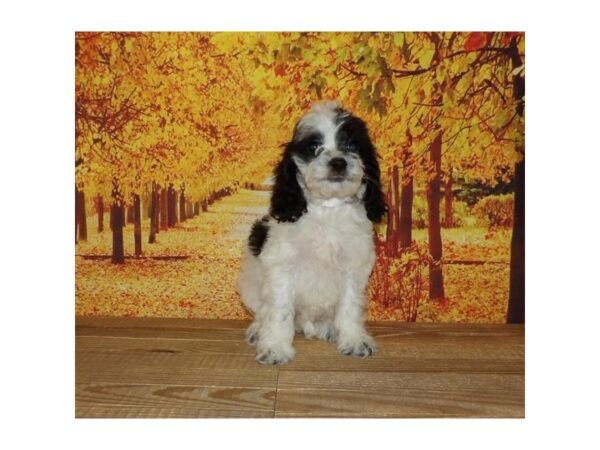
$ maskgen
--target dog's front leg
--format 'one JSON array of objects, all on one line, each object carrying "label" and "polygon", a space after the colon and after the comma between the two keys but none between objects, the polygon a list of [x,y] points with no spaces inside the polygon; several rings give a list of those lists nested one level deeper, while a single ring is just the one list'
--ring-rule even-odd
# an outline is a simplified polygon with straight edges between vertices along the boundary
[{"label": "dog's front leg", "polygon": [[367,332],[364,326],[364,318],[363,318],[365,302],[364,293],[368,277],[354,272],[349,272],[346,276],[345,285],[340,302],[337,307],[334,322],[337,333],[337,345],[340,352],[345,355],[352,355],[366,358],[378,350],[374,340]]},{"label": "dog's front leg", "polygon": [[289,362],[293,359],[295,351],[292,345],[294,336],[294,306],[293,302],[294,296],[293,288],[290,277],[290,271],[280,268],[272,268],[267,272],[264,287],[263,297],[265,301],[260,310],[260,328],[258,332],[257,353],[256,360],[262,364],[284,364]]}]

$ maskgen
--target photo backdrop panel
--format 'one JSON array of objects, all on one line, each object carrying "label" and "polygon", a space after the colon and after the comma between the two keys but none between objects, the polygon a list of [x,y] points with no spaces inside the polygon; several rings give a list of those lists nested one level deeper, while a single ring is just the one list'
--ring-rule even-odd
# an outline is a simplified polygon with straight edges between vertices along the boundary
[{"label": "photo backdrop panel", "polygon": [[273,168],[281,154],[281,145],[290,140],[295,123],[314,101],[334,99],[366,121],[379,154],[389,213],[376,228],[377,262],[367,291],[370,320],[446,322],[501,322],[522,320],[524,295],[524,34],[515,32],[341,33],[92,33],[76,33],[76,138],[75,165],[76,315],[249,318],[234,289],[242,249],[252,223],[268,211]]}]

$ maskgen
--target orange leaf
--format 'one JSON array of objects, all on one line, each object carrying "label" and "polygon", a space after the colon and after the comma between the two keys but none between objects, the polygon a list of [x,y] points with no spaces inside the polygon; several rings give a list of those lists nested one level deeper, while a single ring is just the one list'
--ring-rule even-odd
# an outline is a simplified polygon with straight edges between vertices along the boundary
[{"label": "orange leaf", "polygon": [[486,45],[487,41],[487,37],[485,32],[473,32],[468,35],[463,48],[467,51],[474,51],[478,50]]}]

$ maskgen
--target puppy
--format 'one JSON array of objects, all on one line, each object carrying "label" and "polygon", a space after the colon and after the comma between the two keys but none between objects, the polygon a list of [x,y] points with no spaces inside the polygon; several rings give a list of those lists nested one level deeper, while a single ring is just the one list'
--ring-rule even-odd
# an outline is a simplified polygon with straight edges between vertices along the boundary
[{"label": "puppy", "polygon": [[244,303],[255,318],[246,333],[247,342],[257,347],[257,362],[264,364],[285,364],[293,359],[295,352],[292,344],[295,332],[303,333],[305,337],[335,342],[341,354],[367,357],[377,350],[375,342],[364,328],[365,290],[375,259],[373,222],[378,222],[386,212],[380,181],[380,170],[365,122],[342,109],[336,102],[317,103],[296,125],[291,142],[285,145],[282,160],[277,164],[269,214],[253,225],[244,253],[237,287]]}]

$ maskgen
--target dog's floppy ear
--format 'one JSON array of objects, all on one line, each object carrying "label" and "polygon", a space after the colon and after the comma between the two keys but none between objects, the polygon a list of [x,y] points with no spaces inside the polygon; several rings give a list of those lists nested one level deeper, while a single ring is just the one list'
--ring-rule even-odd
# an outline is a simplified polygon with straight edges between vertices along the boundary
[{"label": "dog's floppy ear", "polygon": [[271,200],[270,212],[271,216],[279,222],[296,222],[307,210],[307,203],[300,185],[297,178],[298,170],[296,165],[291,155],[291,149],[292,143],[288,143],[285,148],[284,155],[274,171],[275,180]]},{"label": "dog's floppy ear", "polygon": [[373,222],[379,222],[388,210],[384,199],[384,195],[381,188],[380,171],[376,151],[370,139],[366,125],[361,119],[356,119],[359,123],[358,129],[360,130],[358,137],[359,143],[359,151],[364,167],[363,185],[364,191],[362,198],[368,218]]}]

